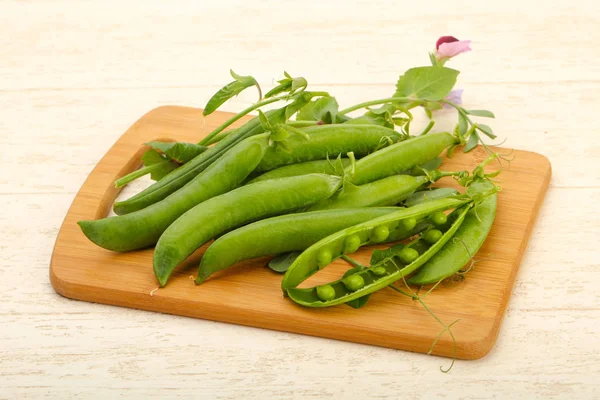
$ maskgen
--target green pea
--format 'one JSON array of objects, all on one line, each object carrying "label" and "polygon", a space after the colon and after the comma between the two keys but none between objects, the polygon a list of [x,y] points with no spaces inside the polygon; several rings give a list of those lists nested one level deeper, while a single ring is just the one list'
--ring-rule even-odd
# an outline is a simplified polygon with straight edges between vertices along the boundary
[{"label": "green pea", "polygon": [[329,301],[335,298],[335,290],[331,285],[327,284],[328,285],[322,285],[317,287],[316,290],[317,295],[321,301]]},{"label": "green pea", "polygon": [[386,225],[382,225],[377,227],[372,231],[371,239],[373,242],[378,243],[382,242],[388,238],[389,234],[389,229]]},{"label": "green pea", "polygon": [[444,213],[440,211],[432,213],[429,217],[432,223],[438,226],[444,225],[447,221],[447,215]]},{"label": "green pea", "polygon": [[440,240],[443,234],[440,230],[433,229],[428,231],[424,233],[422,237],[424,241],[430,244],[433,244]]},{"label": "green pea", "polygon": [[386,274],[387,272],[386,268],[382,266],[378,266],[371,269],[371,271],[374,275],[378,276],[382,276]]},{"label": "green pea", "polygon": [[346,253],[352,253],[356,252],[359,248],[361,243],[361,241],[358,235],[351,235],[346,238],[344,244],[343,252]]},{"label": "green pea", "polygon": [[403,263],[409,264],[416,260],[419,256],[419,252],[414,249],[409,247],[404,247],[398,254],[398,256]]},{"label": "green pea", "polygon": [[332,255],[331,250],[327,249],[323,249],[318,252],[316,257],[317,263],[319,267],[324,267],[331,263],[332,259]]},{"label": "green pea", "polygon": [[350,291],[355,291],[361,289],[365,284],[364,278],[361,275],[357,274],[352,274],[354,275],[350,275],[342,280],[343,283],[346,288]]},{"label": "green pea", "polygon": [[405,230],[411,230],[415,227],[417,222],[415,217],[408,217],[410,218],[406,218],[401,221],[400,222],[402,226]]}]

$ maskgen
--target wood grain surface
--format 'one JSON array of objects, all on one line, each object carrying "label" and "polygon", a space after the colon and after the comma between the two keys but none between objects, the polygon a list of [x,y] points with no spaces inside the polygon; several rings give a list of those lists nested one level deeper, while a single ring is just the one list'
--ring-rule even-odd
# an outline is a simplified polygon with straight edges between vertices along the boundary
[{"label": "wood grain surface", "polygon": [[[152,249],[117,254],[101,248],[87,240],[76,221],[107,217],[117,194],[113,182],[140,165],[140,156],[147,147],[140,144],[154,140],[197,141],[199,127],[214,129],[234,114],[217,112],[204,119],[201,109],[164,106],[151,111],[138,120],[111,148],[94,169],[74,199],[59,233],[50,264],[50,279],[57,292],[70,298],[305,334],[426,353],[444,328],[419,304],[391,290],[384,290],[373,295],[367,307],[359,311],[343,306],[317,310],[300,307],[281,295],[281,276],[266,268],[267,257],[239,263],[198,286],[189,278],[196,272],[203,248],[187,260],[164,288],[158,289],[152,266]],[[496,219],[487,240],[475,257],[476,265],[463,282],[446,285],[427,296],[426,303],[446,325],[459,320],[452,330],[456,339],[456,349],[449,333],[441,336],[431,354],[468,359],[480,358],[487,354],[495,343],[504,313],[521,260],[551,177],[551,167],[547,159],[537,153],[500,148],[499,152],[510,153],[513,159],[509,169],[503,169]],[[441,168],[451,171],[472,170],[489,155],[480,145],[470,154],[459,154],[444,162]],[[340,259],[307,281],[309,285],[327,283],[340,277],[350,266]],[[359,262],[368,265],[374,246],[366,246],[354,255]],[[437,182],[446,186],[459,187],[452,178]],[[499,165],[492,165],[489,172],[497,170]]]},{"label": "wood grain surface", "polygon": [[[133,1],[5,0],[0,2],[0,55],[0,228],[3,234],[0,244],[0,399],[64,398],[225,399],[257,398],[448,399],[595,399],[600,397],[600,314],[598,244],[600,237],[600,119],[596,118],[600,85],[600,34],[597,21],[600,3],[582,0],[476,2],[432,0],[426,4],[385,1],[230,1]],[[492,110],[497,118],[488,122],[507,147],[531,150],[550,158],[554,176],[520,267],[496,345],[484,359],[458,362],[448,375],[438,371],[450,361],[422,354],[203,320],[70,300],[56,294],[48,278],[48,265],[60,226],[76,194],[98,161],[139,116],[158,106],[170,104],[203,107],[212,94],[230,79],[228,69],[257,76],[266,91],[284,71],[307,77],[312,89],[332,92],[342,107],[389,95],[399,74],[411,66],[424,65],[437,37],[448,34],[472,41],[473,51],[455,58],[448,65],[461,71],[458,82],[466,108]],[[247,92],[222,107],[235,112],[256,101],[256,93]],[[448,129],[457,118],[452,111],[440,111],[435,129]],[[142,182],[121,194],[125,197],[149,183]]]}]

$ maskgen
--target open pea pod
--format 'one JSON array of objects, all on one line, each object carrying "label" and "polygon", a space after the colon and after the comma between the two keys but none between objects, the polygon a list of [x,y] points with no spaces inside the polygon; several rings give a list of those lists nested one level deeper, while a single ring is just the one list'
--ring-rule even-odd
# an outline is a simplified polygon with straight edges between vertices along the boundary
[{"label": "open pea pod", "polygon": [[435,200],[412,207],[401,210],[337,232],[319,241],[304,251],[289,268],[282,281],[282,288],[284,292],[296,287],[305,280],[343,254],[354,253],[360,246],[385,242],[392,231],[400,227],[408,229],[415,227],[417,223],[429,218],[429,216],[438,212],[457,208],[472,201],[471,199],[465,196]]},{"label": "open pea pod", "polygon": [[437,229],[431,229],[406,246],[395,256],[386,258],[370,268],[365,269],[328,284],[309,288],[287,288],[287,294],[295,302],[306,307],[328,307],[350,302],[379,290],[412,273],[437,253],[450,239],[456,232],[462,223],[471,205],[464,205],[456,212],[452,213],[448,221],[440,224]]}]

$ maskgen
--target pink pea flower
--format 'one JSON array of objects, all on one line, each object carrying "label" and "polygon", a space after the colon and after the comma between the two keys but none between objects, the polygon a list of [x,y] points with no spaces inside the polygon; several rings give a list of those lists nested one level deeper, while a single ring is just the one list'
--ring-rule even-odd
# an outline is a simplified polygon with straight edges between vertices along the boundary
[{"label": "pink pea flower", "polygon": [[[458,105],[462,104],[462,97],[463,89],[453,89],[455,90],[451,90],[449,94],[445,97],[445,100],[447,100],[453,103]],[[453,107],[447,104],[444,104],[443,107],[446,108],[451,108]]]},{"label": "pink pea flower", "polygon": [[465,52],[471,51],[470,45],[471,41],[469,40],[464,40],[462,41],[452,36],[442,36],[437,40],[436,45],[436,56],[439,60],[444,59],[448,59]]}]

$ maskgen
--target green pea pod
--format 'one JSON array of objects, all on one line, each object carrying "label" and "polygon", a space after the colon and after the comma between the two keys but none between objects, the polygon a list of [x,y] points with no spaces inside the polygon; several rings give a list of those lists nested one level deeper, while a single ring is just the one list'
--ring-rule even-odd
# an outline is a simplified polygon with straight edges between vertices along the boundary
[{"label": "green pea pod", "polygon": [[[338,161],[336,160],[317,160],[315,161],[310,161],[293,164],[288,165],[271,170],[256,177],[247,183],[250,184],[261,181],[278,178],[295,176],[313,173],[321,173],[333,175],[336,175],[335,166]],[[341,158],[341,165],[345,168],[350,164],[350,160],[346,158]]]},{"label": "green pea pod", "polygon": [[203,256],[200,264],[196,283],[201,283],[217,271],[223,270],[240,261],[267,255],[297,251],[302,251],[326,236],[345,228],[400,210],[396,207],[355,208],[319,211],[290,214],[264,219],[242,227],[230,232],[219,238],[209,246]]},{"label": "green pea pod", "polygon": [[[497,205],[497,194],[492,194],[484,199],[481,203],[472,208],[467,214],[464,222],[455,235],[447,244],[420,269],[408,279],[408,283],[416,285],[423,285],[436,283],[458,272],[477,252],[483,244],[491,229],[495,217]],[[488,181],[475,180],[470,187],[483,192],[494,189],[494,185]]]},{"label": "green pea pod", "polygon": [[295,261],[285,274],[281,285],[284,291],[295,287],[327,265],[334,259],[345,253],[353,253],[362,245],[384,242],[392,231],[403,225],[407,229],[413,229],[419,222],[424,220],[431,214],[449,209],[456,208],[472,201],[468,198],[449,198],[433,201],[401,210],[355,226],[337,232],[319,241],[304,251]]},{"label": "green pea pod", "polygon": [[407,208],[415,205],[421,204],[425,202],[448,197],[459,194],[457,190],[450,188],[436,188],[434,189],[424,190],[416,192],[405,199],[404,204]]},{"label": "green pea pod", "polygon": [[[346,303],[365,296],[379,290],[412,273],[438,252],[452,237],[462,224],[470,206],[466,205],[461,208],[459,212],[455,214],[455,219],[448,230],[438,237],[435,242],[421,238],[410,243],[401,250],[398,257],[385,259],[378,264],[334,282],[328,283],[327,287],[333,288],[334,296],[329,295],[325,300],[319,295],[318,287],[306,288],[287,288],[287,295],[295,302],[306,307],[328,307]],[[389,218],[391,215],[380,218]],[[294,265],[289,270],[293,269]]]},{"label": "green pea pod", "polygon": [[206,242],[230,230],[256,220],[296,210],[331,196],[341,186],[341,177],[322,174],[310,174],[296,177],[275,179],[244,186],[201,203],[182,215],[168,227],[158,241],[154,253],[154,272],[161,286],[165,285],[175,267]]},{"label": "green pea pod", "polygon": [[392,175],[396,175],[435,158],[445,149],[451,145],[457,143],[457,138],[446,132],[441,132],[421,136],[397,143],[380,150],[363,158],[356,162],[353,171],[351,167],[347,167],[347,172],[353,184],[360,185],[378,180]]},{"label": "green pea pod", "polygon": [[[241,141],[248,137],[265,132],[260,122],[259,118],[255,117],[219,142],[180,167],[170,173],[141,192],[124,201],[116,202],[113,207],[116,214],[121,215],[142,209],[163,199],[181,188],[185,185],[214,162],[228,150]],[[280,109],[267,111],[266,114],[272,124],[283,123],[285,119],[286,107]]]},{"label": "green pea pod", "polygon": [[335,124],[331,125],[316,125],[301,129],[309,135],[309,139],[296,135],[290,136],[286,143],[288,150],[283,150],[275,146],[268,150],[255,172],[261,172],[271,170],[286,165],[315,160],[322,160],[328,158],[334,158],[341,154],[353,152],[356,157],[363,157],[386,145],[391,141],[397,141],[400,137],[394,130],[379,126],[369,125],[356,125]]},{"label": "green pea pod", "polygon": [[155,244],[161,235],[169,225],[185,212],[196,205],[212,197],[220,195],[236,188],[250,173],[260,161],[269,145],[268,135],[264,134],[246,139],[235,146],[216,162],[210,165],[203,173],[198,175],[184,187],[166,198],[146,208],[124,215],[97,220],[83,221],[78,222],[84,234],[94,243],[106,249],[116,251],[128,251],[143,248]]},{"label": "green pea pod", "polygon": [[422,176],[416,177],[408,175],[395,175],[373,182],[359,186],[347,185],[337,194],[310,207],[309,211],[339,208],[356,207],[391,206],[398,204],[412,194],[412,193],[430,180],[426,177]]}]

